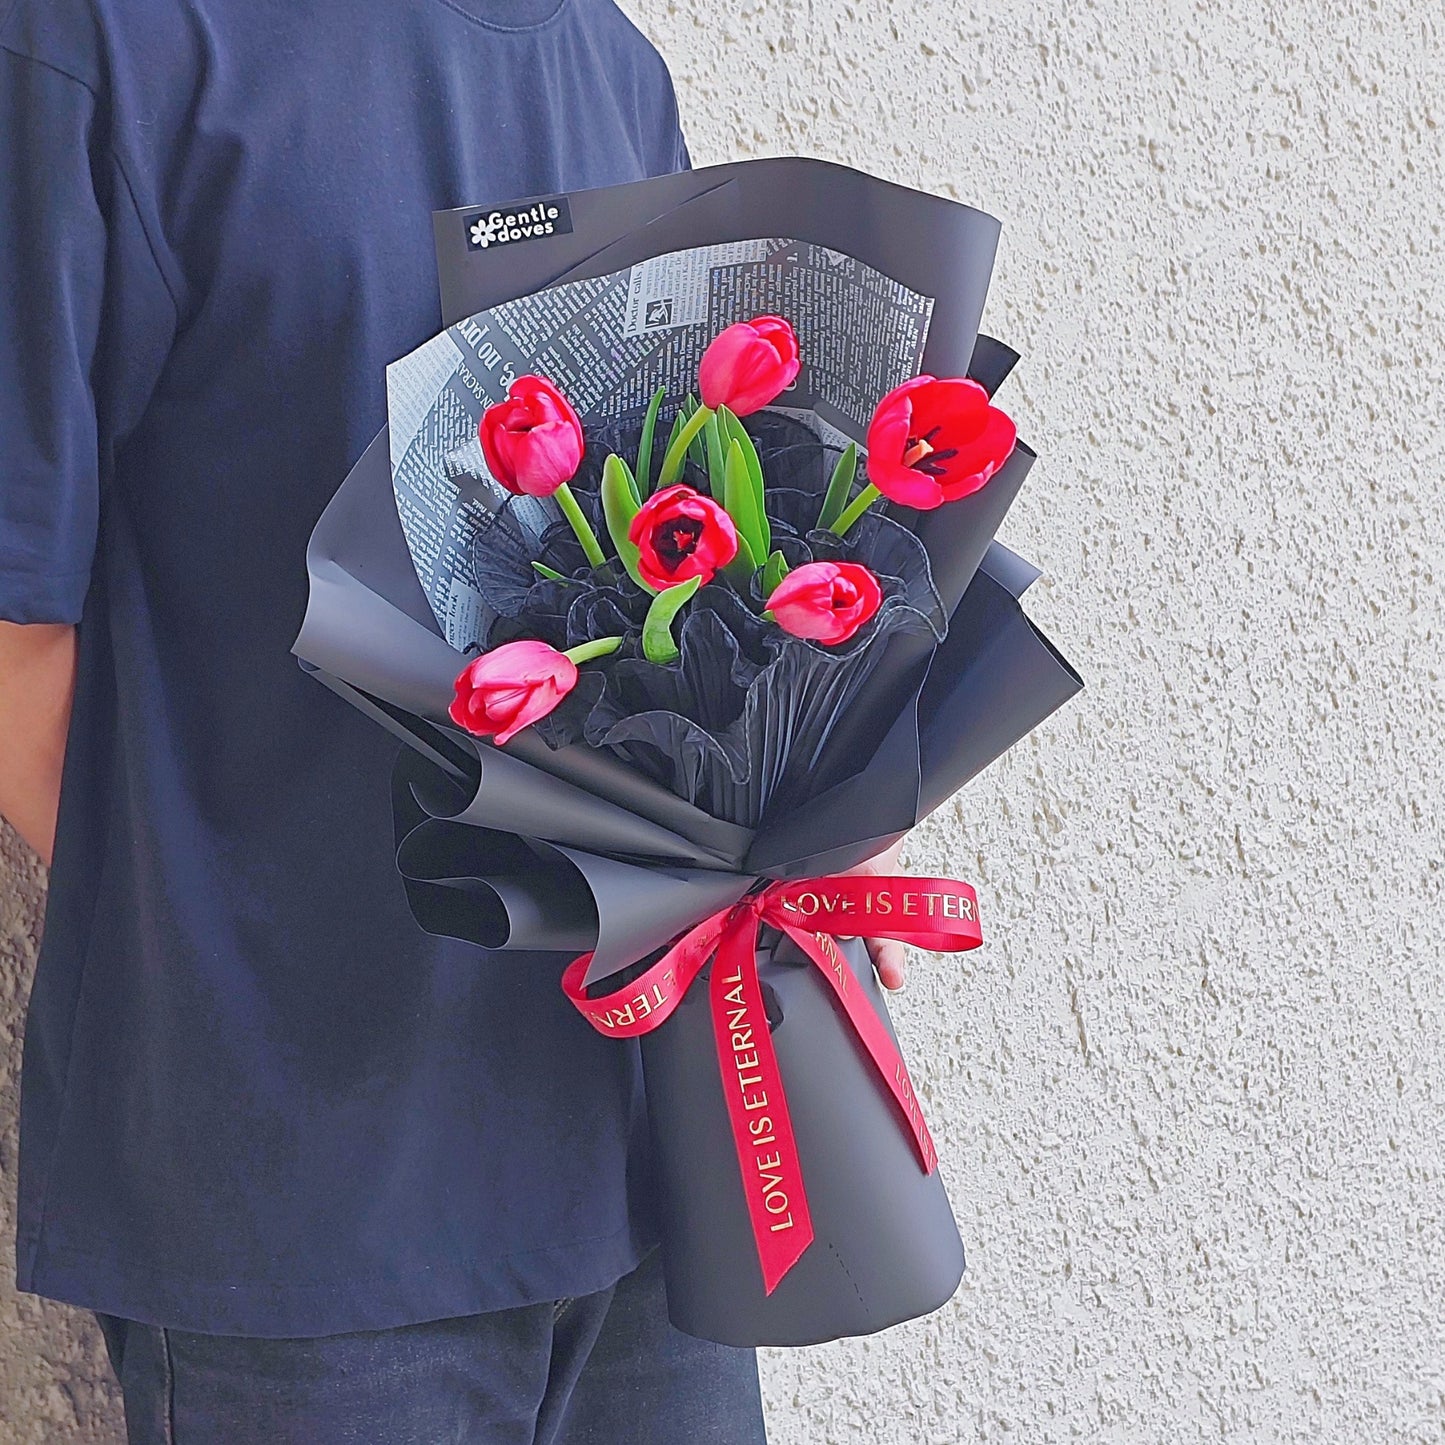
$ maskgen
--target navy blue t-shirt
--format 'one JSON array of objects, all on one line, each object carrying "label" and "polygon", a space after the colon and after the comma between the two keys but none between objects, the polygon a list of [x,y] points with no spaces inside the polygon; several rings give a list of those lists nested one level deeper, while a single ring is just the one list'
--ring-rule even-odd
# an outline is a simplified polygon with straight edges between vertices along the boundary
[{"label": "navy blue t-shirt", "polygon": [[0,0],[0,618],[79,623],[80,667],[44,942],[26,1027],[18,1269],[22,1288],[131,1318],[199,1331],[284,1337],[377,1328],[599,1290],[632,1267],[650,1242],[639,1084],[633,1052],[593,1033],[560,994],[557,956],[498,955],[424,936],[410,917],[393,861],[389,785],[395,741],[301,672],[288,652],[306,603],[305,542],[321,509],[384,420],[384,365],[440,330],[431,227],[433,209],[628,181],[686,165],[671,84],[660,57],[608,0]]}]

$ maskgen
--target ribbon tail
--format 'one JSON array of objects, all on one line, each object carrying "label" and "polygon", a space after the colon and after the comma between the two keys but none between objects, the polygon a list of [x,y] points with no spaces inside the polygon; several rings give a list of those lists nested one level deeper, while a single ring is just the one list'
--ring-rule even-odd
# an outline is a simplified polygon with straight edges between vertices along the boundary
[{"label": "ribbon tail", "polygon": [[723,933],[713,965],[710,993],[711,1015],[725,1100],[766,1294],[770,1296],[814,1240],[814,1232],[780,1069],[768,1024],[756,962],[758,915],[750,910],[737,913]]},{"label": "ribbon tail", "polygon": [[832,938],[825,934],[806,932],[773,914],[767,920],[777,926],[814,962],[839,1001],[907,1125],[925,1174],[931,1174],[937,1166],[937,1149],[927,1125],[904,1060],[886,1026],[860,988]]},{"label": "ribbon tail", "polygon": [[685,934],[659,961],[634,980],[604,996],[591,998],[586,977],[594,956],[590,953],[579,956],[565,969],[561,983],[564,994],[597,1031],[609,1037],[637,1038],[658,1028],[676,1009],[694,980],[712,956],[728,914],[716,914]]}]

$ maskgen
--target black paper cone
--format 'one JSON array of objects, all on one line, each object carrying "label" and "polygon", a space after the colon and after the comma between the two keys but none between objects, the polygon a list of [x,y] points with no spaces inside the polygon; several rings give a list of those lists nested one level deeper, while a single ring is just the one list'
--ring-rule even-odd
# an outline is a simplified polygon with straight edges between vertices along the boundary
[{"label": "black paper cone", "polygon": [[[704,983],[700,980],[665,1026],[642,1039],[643,1063],[652,1122],[670,1320],[688,1334],[728,1344],[798,1346],[880,1330],[937,1309],[954,1294],[964,1271],[963,1247],[940,1176],[925,1174],[874,1067],[833,1004],[829,988],[786,940],[758,957],[770,1018],[782,1013],[772,1032],[792,1117],[815,1235],[813,1244],[770,1296],[765,1295],[728,1121]],[[839,946],[859,983],[884,1020],[889,1018],[863,942],[854,940]]]}]

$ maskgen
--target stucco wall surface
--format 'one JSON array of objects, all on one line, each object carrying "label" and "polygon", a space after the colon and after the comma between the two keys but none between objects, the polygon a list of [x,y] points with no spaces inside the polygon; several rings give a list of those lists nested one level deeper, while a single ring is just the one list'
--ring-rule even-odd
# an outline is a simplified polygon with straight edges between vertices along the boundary
[{"label": "stucco wall surface", "polygon": [[[972,0],[740,0],[730,5],[634,0],[630,9],[672,61],[697,162],[798,151],[847,162],[985,207],[1006,222],[987,326],[1025,353],[1002,398],[1042,457],[1003,537],[1047,569],[1031,611],[1087,675],[1089,690],[919,831],[907,861],[977,883],[989,942],[960,962],[919,957],[896,1009],[971,1258],[957,1299],[937,1316],[876,1338],[764,1359],[772,1439],[800,1442],[1437,1442],[1445,1440],[1445,1017],[1440,952],[1445,781],[1440,400],[1445,370],[1443,23],[1436,8],[1375,0],[1082,0],[983,7]],[[0,1290],[0,1439],[7,1445],[94,1445],[119,1439],[94,1338],[74,1316]],[[0,887],[0,1051],[13,1071],[41,883],[10,846]],[[14,1153],[0,1147],[7,1276]]]}]

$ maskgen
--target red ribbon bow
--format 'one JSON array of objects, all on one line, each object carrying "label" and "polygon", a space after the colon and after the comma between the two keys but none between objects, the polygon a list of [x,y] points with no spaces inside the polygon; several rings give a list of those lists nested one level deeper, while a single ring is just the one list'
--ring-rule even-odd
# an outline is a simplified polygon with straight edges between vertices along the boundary
[{"label": "red ribbon bow", "polygon": [[900,1053],[884,1022],[862,992],[833,940],[839,936],[885,936],[935,951],[965,951],[982,943],[975,892],[968,884],[944,879],[858,875],[771,883],[690,929],[644,974],[608,996],[589,999],[583,982],[592,954],[576,958],[563,975],[563,990],[598,1032],[623,1039],[647,1034],[667,1020],[709,960],[716,959],[710,979],[711,1019],[732,1132],[766,1292],[769,1296],[813,1241],[814,1233],[783,1084],[766,1016],[756,962],[759,928],[766,924],[781,931],[818,967],[892,1097],[926,1174],[936,1168],[937,1154]]}]

